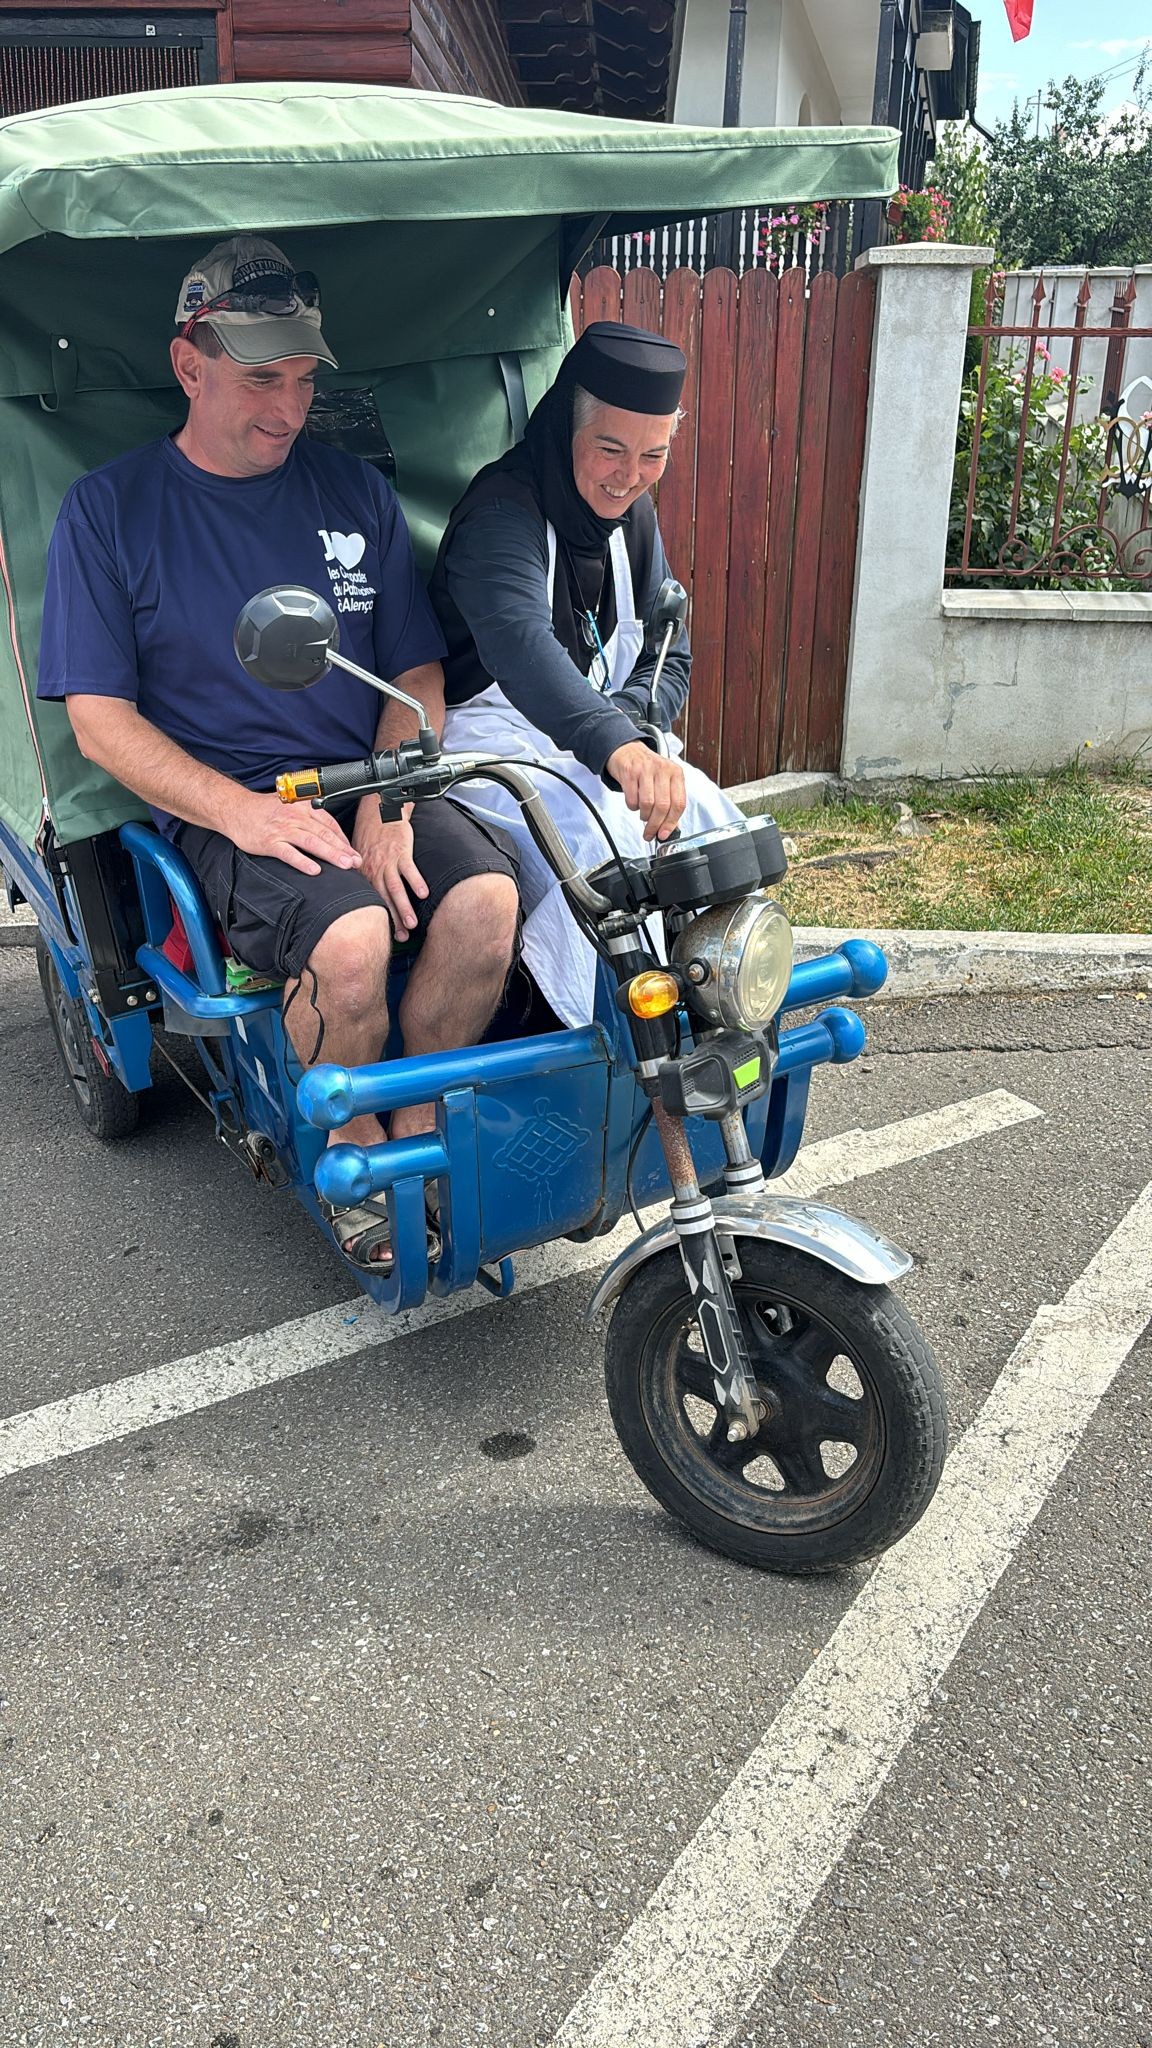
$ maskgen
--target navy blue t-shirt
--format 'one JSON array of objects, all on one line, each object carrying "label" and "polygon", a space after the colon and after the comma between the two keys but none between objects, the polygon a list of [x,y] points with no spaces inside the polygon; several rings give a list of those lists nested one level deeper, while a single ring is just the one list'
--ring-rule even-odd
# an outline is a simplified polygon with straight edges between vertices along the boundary
[{"label": "navy blue t-shirt", "polygon": [[[256,790],[270,790],[280,772],[363,757],[373,745],[383,700],[369,686],[335,669],[306,692],[279,693],[248,677],[233,652],[233,624],[246,599],[271,585],[291,583],[315,590],[331,602],[340,622],[340,652],[388,680],[444,654],[443,638],[414,561],[404,516],[389,483],[366,462],[301,437],[278,470],[256,478],[222,478],[195,467],[168,438],[146,445],[77,480],[64,499],[49,550],[38,686],[41,698],[86,694],[121,697],[196,758]],[[154,810],[160,828],[172,837],[180,822]]]}]

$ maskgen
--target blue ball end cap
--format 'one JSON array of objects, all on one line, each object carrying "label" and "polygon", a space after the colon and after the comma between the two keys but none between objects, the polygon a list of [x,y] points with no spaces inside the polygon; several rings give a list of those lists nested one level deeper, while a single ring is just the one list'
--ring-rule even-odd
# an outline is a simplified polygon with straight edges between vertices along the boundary
[{"label": "blue ball end cap", "polygon": [[332,1064],[323,1064],[312,1068],[302,1077],[297,1090],[297,1099],[301,1115],[315,1127],[329,1130],[339,1128],[355,1114],[352,1077],[348,1069]]},{"label": "blue ball end cap", "polygon": [[314,1184],[318,1194],[335,1208],[353,1207],[367,1199],[372,1192],[372,1179],[368,1152],[363,1146],[337,1144],[327,1148],[318,1161],[314,1172]]},{"label": "blue ball end cap", "polygon": [[837,1005],[820,1013],[817,1022],[825,1028],[833,1045],[832,1063],[837,1064],[847,1063],[859,1056],[866,1044],[866,1031],[861,1019],[853,1012]]},{"label": "blue ball end cap", "polygon": [[852,967],[854,980],[853,995],[860,998],[874,994],[883,986],[888,976],[888,964],[882,949],[872,941],[863,939],[850,939],[843,942],[839,949]]}]

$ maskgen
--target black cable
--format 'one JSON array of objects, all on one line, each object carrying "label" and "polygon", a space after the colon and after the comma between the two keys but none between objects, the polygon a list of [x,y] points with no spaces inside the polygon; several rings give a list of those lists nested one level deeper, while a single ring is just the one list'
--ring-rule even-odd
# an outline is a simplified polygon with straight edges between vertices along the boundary
[{"label": "black cable", "polygon": [[628,1160],[626,1174],[626,1201],[639,1234],[643,1234],[644,1227],[635,1201],[632,1185],[633,1174],[640,1145],[652,1121],[654,1104],[650,1098],[647,1105],[646,1113],[634,1137]]}]

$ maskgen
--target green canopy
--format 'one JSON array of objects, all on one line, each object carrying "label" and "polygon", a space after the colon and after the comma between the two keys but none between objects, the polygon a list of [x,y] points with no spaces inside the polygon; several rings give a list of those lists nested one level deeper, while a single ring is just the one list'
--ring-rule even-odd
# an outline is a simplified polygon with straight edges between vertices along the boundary
[{"label": "green canopy", "polygon": [[33,706],[40,762],[27,725],[36,669],[45,552],[61,497],[76,475],[177,424],[183,407],[167,359],[179,279],[212,240],[241,229],[272,234],[296,265],[321,275],[325,331],[341,361],[334,386],[371,390],[396,456],[398,488],[422,559],[429,561],[449,509],[473,473],[512,439],[504,372],[518,358],[530,403],[545,389],[570,338],[565,297],[570,262],[596,231],[775,201],[882,196],[895,188],[898,137],[886,129],[715,130],[614,121],[398,89],[301,83],[210,86],[111,98],[0,120],[0,544],[12,631],[0,640],[0,815],[27,840],[36,832],[46,799],[63,841],[107,828],[142,808],[77,754],[62,706]]}]

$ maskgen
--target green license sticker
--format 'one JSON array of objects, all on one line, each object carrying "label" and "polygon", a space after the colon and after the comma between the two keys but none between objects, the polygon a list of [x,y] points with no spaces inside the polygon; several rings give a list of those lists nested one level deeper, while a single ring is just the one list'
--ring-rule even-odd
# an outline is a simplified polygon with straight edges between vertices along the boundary
[{"label": "green license sticker", "polygon": [[733,1077],[738,1087],[743,1088],[750,1086],[759,1079],[761,1068],[761,1056],[755,1056],[733,1070]]}]

